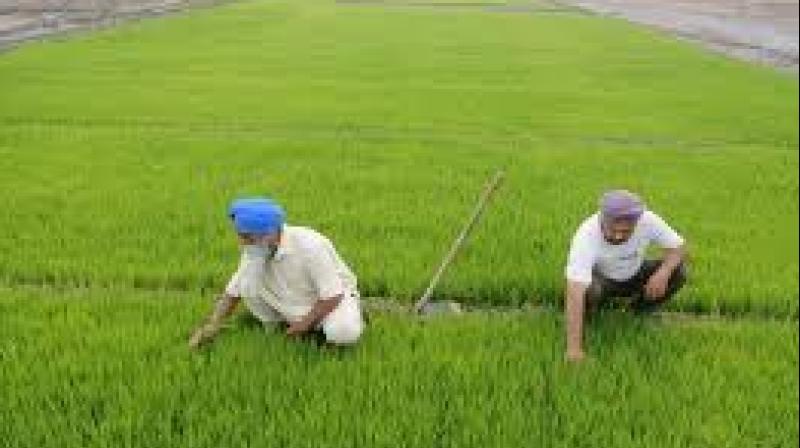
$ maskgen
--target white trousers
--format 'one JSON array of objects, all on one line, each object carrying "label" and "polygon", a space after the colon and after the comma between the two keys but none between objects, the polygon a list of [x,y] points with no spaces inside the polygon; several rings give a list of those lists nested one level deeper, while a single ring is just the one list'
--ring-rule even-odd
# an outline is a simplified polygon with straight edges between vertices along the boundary
[{"label": "white trousers", "polygon": [[[364,326],[358,295],[348,293],[334,309],[323,319],[319,325],[325,336],[328,343],[340,345],[347,345],[356,343],[363,332]],[[250,312],[264,324],[269,326],[281,322],[287,322],[287,319],[270,306],[264,300],[257,297],[243,299]]]}]

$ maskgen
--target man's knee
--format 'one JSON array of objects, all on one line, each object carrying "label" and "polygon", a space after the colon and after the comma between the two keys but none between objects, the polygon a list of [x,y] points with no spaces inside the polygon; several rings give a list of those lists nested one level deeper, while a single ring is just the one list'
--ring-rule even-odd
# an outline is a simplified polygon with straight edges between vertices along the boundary
[{"label": "man's knee", "polygon": [[591,284],[587,288],[585,294],[585,303],[584,305],[586,309],[592,311],[598,309],[603,301],[603,291],[601,283],[597,280],[593,280]]},{"label": "man's knee", "polygon": [[685,263],[681,263],[674,271],[671,276],[668,284],[667,293],[665,299],[668,299],[684,286],[687,280],[687,276]]},{"label": "man's knee", "polygon": [[601,282],[596,279],[595,278],[587,288],[585,295],[586,301],[587,303],[600,301],[603,296],[603,290]]},{"label": "man's knee", "polygon": [[678,291],[683,287],[686,282],[686,269],[684,263],[681,263],[672,273],[668,282],[667,288],[663,296],[652,299],[645,299],[643,296],[632,305],[635,310],[642,311],[654,311],[669,302]]},{"label": "man's knee", "polygon": [[328,322],[322,328],[328,343],[339,345],[348,345],[355,344],[359,339],[363,331],[363,323],[359,320],[355,320],[349,321],[341,320]]}]

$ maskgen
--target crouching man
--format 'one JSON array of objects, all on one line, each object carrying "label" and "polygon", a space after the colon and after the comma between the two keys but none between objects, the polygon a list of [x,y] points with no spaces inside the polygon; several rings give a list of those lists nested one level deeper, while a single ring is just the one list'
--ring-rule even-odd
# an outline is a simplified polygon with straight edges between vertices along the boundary
[{"label": "crouching man", "polygon": [[[626,298],[626,304],[635,311],[644,312],[654,310],[669,300],[685,283],[684,259],[686,255],[683,238],[670,227],[661,217],[647,210],[639,197],[625,190],[616,190],[605,193],[600,200],[600,210],[582,223],[573,238],[566,268],[566,289],[565,308],[567,360],[578,361],[584,359],[583,340],[584,311],[595,309],[611,298]],[[651,242],[663,249],[663,257],[659,259],[645,259],[646,252]]]},{"label": "crouching man", "polygon": [[298,336],[313,332],[321,332],[327,343],[338,345],[356,344],[364,329],[356,277],[339,256],[331,242],[324,236],[311,229],[286,225],[284,210],[269,199],[253,198],[234,201],[229,210],[229,217],[237,233],[242,253],[239,268],[230,280],[224,292],[217,300],[213,311],[191,337],[189,344],[192,349],[211,339],[218,333],[223,319],[232,313],[241,300],[248,310],[266,326],[286,325],[286,335]]}]

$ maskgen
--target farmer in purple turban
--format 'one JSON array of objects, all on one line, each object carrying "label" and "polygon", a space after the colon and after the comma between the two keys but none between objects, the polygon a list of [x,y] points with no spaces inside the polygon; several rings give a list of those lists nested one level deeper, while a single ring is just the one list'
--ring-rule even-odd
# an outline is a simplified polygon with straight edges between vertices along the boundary
[{"label": "farmer in purple turban", "polygon": [[[686,280],[684,262],[686,255],[684,239],[660,217],[646,208],[642,200],[635,194],[625,190],[614,190],[605,193],[600,200],[600,210],[582,223],[573,237],[565,271],[567,281],[565,311],[567,338],[567,360],[580,361],[585,357],[582,342],[585,310],[593,310],[615,298],[627,298],[623,302],[635,311],[644,312],[654,310],[667,301],[682,287]],[[663,250],[663,257],[658,259],[645,259],[648,247],[652,242]]]},{"label": "farmer in purple turban", "polygon": [[348,345],[356,343],[364,329],[356,277],[326,237],[310,228],[286,225],[284,209],[268,198],[247,198],[234,201],[229,208],[227,215],[238,237],[241,248],[241,260],[238,268],[231,278],[224,292],[217,300],[214,310],[192,336],[189,343],[192,349],[214,338],[219,331],[223,320],[243,301],[249,312],[267,327],[284,325],[287,336],[315,334],[329,344]]}]

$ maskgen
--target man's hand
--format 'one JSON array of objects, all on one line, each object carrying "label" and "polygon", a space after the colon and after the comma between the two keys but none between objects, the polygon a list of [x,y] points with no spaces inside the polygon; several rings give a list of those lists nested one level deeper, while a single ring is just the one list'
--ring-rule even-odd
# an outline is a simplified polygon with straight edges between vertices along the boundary
[{"label": "man's hand", "polygon": [[651,276],[648,280],[644,288],[645,298],[651,300],[658,300],[663,298],[666,294],[668,287],[670,278],[675,270],[680,265],[686,254],[685,248],[682,244],[680,247],[665,250],[665,256],[660,266]]},{"label": "man's hand", "polygon": [[571,363],[578,363],[584,360],[585,358],[585,353],[581,350],[568,350],[566,354],[566,360]]},{"label": "man's hand", "polygon": [[583,326],[585,302],[585,298],[588,285],[583,284],[576,282],[568,281],[566,289],[565,306],[566,340],[566,357],[568,361],[580,361],[584,358],[582,338],[583,338]]},{"label": "man's hand", "polygon": [[219,331],[219,326],[212,323],[205,323],[198,328],[193,334],[189,341],[189,349],[195,349],[199,348],[202,344],[209,341],[213,339]]},{"label": "man's hand", "polygon": [[188,344],[189,348],[193,350],[198,348],[203,343],[205,338],[203,328],[201,327],[196,330],[191,337]]},{"label": "man's hand", "polygon": [[231,296],[226,294],[222,294],[217,298],[214,309],[210,315],[205,320],[201,326],[197,328],[191,337],[188,344],[190,349],[195,349],[204,343],[210,341],[219,333],[223,319],[230,315],[239,303],[240,297]]},{"label": "man's hand", "polygon": [[657,300],[663,298],[666,293],[671,273],[662,269],[659,269],[649,278],[645,286],[644,290],[646,298],[653,300]]},{"label": "man's hand", "polygon": [[299,336],[309,331],[310,326],[305,319],[300,321],[292,323],[287,327],[286,332],[287,336]]},{"label": "man's hand", "polygon": [[331,312],[338,306],[342,299],[341,295],[326,299],[320,299],[315,303],[313,307],[303,318],[296,322],[290,324],[286,331],[287,336],[298,336],[308,332],[318,324]]}]

